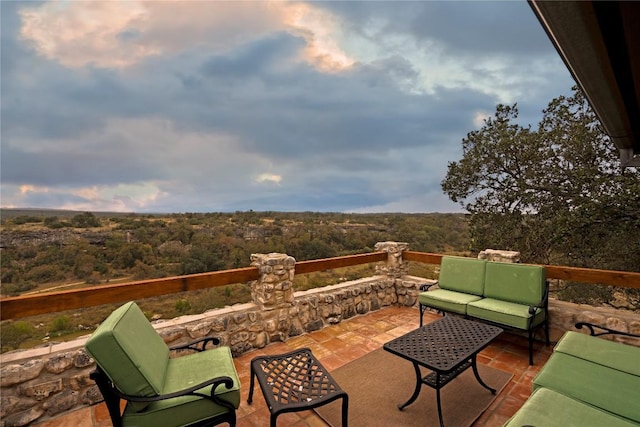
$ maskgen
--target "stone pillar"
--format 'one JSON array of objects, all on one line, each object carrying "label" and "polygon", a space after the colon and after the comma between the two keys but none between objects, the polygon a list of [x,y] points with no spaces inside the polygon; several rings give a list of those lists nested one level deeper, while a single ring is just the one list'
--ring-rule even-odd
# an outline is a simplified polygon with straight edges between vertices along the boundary
[{"label": "stone pillar", "polygon": [[260,278],[252,284],[252,298],[254,303],[264,310],[270,310],[292,306],[295,302],[292,282],[294,277],[295,263],[295,259],[285,254],[275,253],[268,254],[251,254],[251,265],[258,267]]},{"label": "stone pillar", "polygon": [[510,263],[520,263],[520,252],[515,251],[497,250],[491,249],[487,249],[478,253],[478,259],[484,259],[488,261],[492,261]]},{"label": "stone pillar", "polygon": [[375,244],[375,250],[380,251],[387,252],[388,256],[386,262],[379,262],[376,266],[376,274],[389,276],[393,278],[399,278],[407,274],[408,268],[407,264],[403,262],[402,253],[403,251],[408,249],[408,243],[402,242],[379,242]]}]

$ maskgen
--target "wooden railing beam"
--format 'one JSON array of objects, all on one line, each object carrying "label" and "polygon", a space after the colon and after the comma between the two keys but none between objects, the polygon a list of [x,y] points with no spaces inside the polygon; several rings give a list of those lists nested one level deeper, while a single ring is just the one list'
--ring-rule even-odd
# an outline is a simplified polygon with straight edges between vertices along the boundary
[{"label": "wooden railing beam", "polygon": [[640,273],[632,272],[580,268],[574,267],[545,265],[547,273],[547,278],[551,279],[568,280],[566,281],[598,284],[611,285],[628,288],[640,288]]},{"label": "wooden railing beam", "polygon": [[440,254],[419,252],[411,251],[403,251],[403,259],[406,261],[412,261],[430,264],[434,264],[439,265],[444,255]]},{"label": "wooden railing beam", "polygon": [[[640,289],[640,273],[634,272],[595,269],[550,265],[542,265],[546,270],[546,275],[548,279],[557,279],[585,283],[609,285],[620,287]],[[407,261],[413,261],[432,264],[440,264],[443,255],[410,251],[405,251],[402,258]]]},{"label": "wooden railing beam", "polygon": [[237,283],[242,283],[258,279],[258,271],[256,267],[245,268],[158,279],[120,284],[95,286],[81,289],[33,294],[8,298],[0,299],[0,319],[4,320],[35,315],[127,301],[227,285]]},{"label": "wooden railing beam", "polygon": [[302,274],[352,266],[366,264],[375,262],[386,261],[388,254],[385,252],[374,252],[371,253],[330,258],[314,260],[296,262],[295,269],[295,274]]},{"label": "wooden railing beam", "polygon": [[[42,314],[152,297],[252,281],[260,278],[256,266],[237,269],[120,284],[95,286],[81,289],[34,294],[0,299],[0,319],[5,320]],[[630,272],[544,265],[549,279],[556,279],[640,289],[640,273]],[[295,274],[303,274],[377,262],[385,262],[388,256],[386,252],[371,253],[297,262],[295,266]],[[444,255],[411,251],[403,251],[403,260],[439,265]]]}]

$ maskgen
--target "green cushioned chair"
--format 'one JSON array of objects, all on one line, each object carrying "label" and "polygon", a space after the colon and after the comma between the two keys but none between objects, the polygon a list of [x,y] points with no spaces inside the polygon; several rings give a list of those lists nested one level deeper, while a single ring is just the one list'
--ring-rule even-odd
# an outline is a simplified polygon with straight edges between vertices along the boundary
[{"label": "green cushioned chair", "polygon": [[[229,347],[220,347],[218,338],[205,338],[180,347],[169,348],[148,321],[138,306],[132,301],[115,310],[98,328],[85,343],[86,350],[96,362],[97,368],[90,376],[97,384],[105,400],[114,427],[211,426],[225,422],[234,427],[236,420],[235,412],[240,402],[240,385]],[[171,349],[190,353],[179,357],[171,357]],[[123,398],[127,403],[122,412],[120,402]],[[208,343],[218,347],[206,349]]]},{"label": "green cushioned chair", "polygon": [[638,397],[640,389],[640,369],[637,364],[640,359],[640,348],[612,341],[596,338],[602,335],[617,335],[640,338],[640,335],[614,330],[606,327],[580,321],[576,325],[576,329],[589,328],[591,336],[571,331],[566,332],[558,342],[552,355],[533,381],[533,392],[524,404],[503,427],[540,426],[558,427],[571,426],[614,426],[619,427],[640,426],[640,408]]},{"label": "green cushioned chair", "polygon": [[[423,314],[428,306],[444,312],[451,312],[466,315],[467,311],[467,304],[481,299],[483,294],[486,261],[470,258],[446,256],[441,259],[439,278],[436,284],[423,286],[419,295],[420,309],[420,327],[423,323]],[[428,290],[437,284],[438,289]]]}]

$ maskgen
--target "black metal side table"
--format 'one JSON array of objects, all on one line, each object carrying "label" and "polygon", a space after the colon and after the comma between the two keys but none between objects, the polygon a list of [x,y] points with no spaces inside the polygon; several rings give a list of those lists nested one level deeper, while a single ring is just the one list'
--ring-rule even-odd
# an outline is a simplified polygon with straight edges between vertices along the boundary
[{"label": "black metal side table", "polygon": [[[440,389],[458,376],[467,369],[471,367],[478,383],[495,395],[496,390],[486,385],[479,375],[476,362],[477,354],[502,332],[501,328],[473,321],[467,320],[451,315],[447,315],[440,319],[414,330],[385,344],[383,348],[389,352],[412,362],[416,375],[416,383],[413,395],[404,403],[397,406],[401,410],[416,400],[423,384],[435,389],[440,426],[444,427],[441,406]],[[420,371],[420,365],[429,369],[433,372],[423,377]]]},{"label": "black metal side table", "polygon": [[252,359],[250,369],[251,373],[250,388],[247,403],[252,404],[255,377],[257,379],[271,414],[270,421],[271,427],[275,427],[277,417],[282,413],[312,409],[342,398],[342,426],[347,427],[348,423],[348,395],[338,385],[328,372],[313,355],[310,349],[304,348],[284,354],[269,356],[260,356]]}]

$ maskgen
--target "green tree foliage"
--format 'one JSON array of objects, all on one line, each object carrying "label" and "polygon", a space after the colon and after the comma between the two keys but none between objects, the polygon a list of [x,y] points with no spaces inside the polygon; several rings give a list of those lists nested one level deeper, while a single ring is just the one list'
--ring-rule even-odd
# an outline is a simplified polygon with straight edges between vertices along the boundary
[{"label": "green tree foliage", "polygon": [[24,215],[20,215],[20,216],[15,217],[12,222],[16,225],[20,225],[30,223],[39,223],[43,221],[43,219],[39,217],[35,216]]},{"label": "green tree foliage", "polygon": [[225,268],[224,260],[227,249],[224,245],[218,245],[216,240],[213,236],[206,234],[199,234],[193,237],[189,253],[183,257],[182,264],[182,274],[190,274],[221,270]]},{"label": "green tree foliage", "polygon": [[34,288],[45,288],[73,283],[77,286],[99,284],[121,279],[139,280],[244,267],[250,266],[250,254],[277,252],[292,255],[299,261],[370,252],[378,241],[406,241],[415,251],[460,253],[467,247],[467,219],[462,214],[368,214],[264,212],[249,211],[245,213],[194,213],[159,216],[134,214],[101,218],[101,230],[90,227],[72,230],[67,227],[52,231],[49,225],[60,222],[59,218],[76,218],[74,224],[90,225],[91,217],[85,214],[65,213],[65,217],[42,215],[45,219],[40,231],[33,231],[33,224],[14,225],[2,229],[2,239],[6,244],[0,257],[2,280],[1,290],[4,295],[15,295]]},{"label": "green tree foliage", "polygon": [[619,165],[616,149],[606,135],[582,93],[574,86],[572,96],[559,97],[550,102],[537,129],[517,125],[518,107],[498,105],[494,116],[485,120],[481,129],[470,132],[462,141],[463,159],[449,164],[442,188],[453,201],[458,202],[470,212],[471,251],[489,248],[520,250],[525,261],[635,271],[640,271],[640,240],[636,237],[640,226],[640,174],[633,170],[622,171]]},{"label": "green tree foliage", "polygon": [[53,229],[58,229],[66,227],[71,226],[71,224],[65,221],[60,221],[58,217],[56,216],[49,216],[51,217],[47,217],[43,220],[43,224],[47,227]]},{"label": "green tree foliage", "polygon": [[129,269],[135,266],[136,262],[140,262],[151,265],[155,262],[152,249],[150,245],[137,242],[131,242],[122,245],[118,251],[113,262],[114,266],[117,268]]},{"label": "green tree foliage", "polygon": [[331,245],[322,240],[315,239],[311,240],[300,240],[289,246],[289,250],[286,252],[298,260],[307,260],[328,258],[336,256],[336,251]]}]

